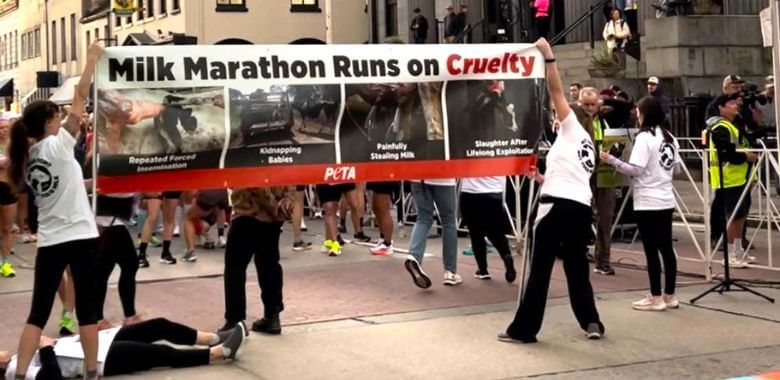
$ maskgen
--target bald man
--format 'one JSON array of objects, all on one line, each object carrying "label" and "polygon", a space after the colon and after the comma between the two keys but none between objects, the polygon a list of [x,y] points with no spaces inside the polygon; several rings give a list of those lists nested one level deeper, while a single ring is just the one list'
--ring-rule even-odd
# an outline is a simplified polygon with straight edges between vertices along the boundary
[{"label": "bald man", "polygon": [[[594,200],[597,229],[595,256],[595,267],[594,272],[601,275],[614,275],[615,271],[610,264],[611,229],[614,216],[615,200],[614,188],[598,188],[598,175],[596,170],[592,179],[591,184],[594,189]],[[604,130],[609,128],[608,123],[599,114],[599,110],[602,103],[597,89],[590,87],[581,89],[579,96],[579,103],[592,119],[595,146],[597,151],[601,151],[601,145],[603,141]]]}]

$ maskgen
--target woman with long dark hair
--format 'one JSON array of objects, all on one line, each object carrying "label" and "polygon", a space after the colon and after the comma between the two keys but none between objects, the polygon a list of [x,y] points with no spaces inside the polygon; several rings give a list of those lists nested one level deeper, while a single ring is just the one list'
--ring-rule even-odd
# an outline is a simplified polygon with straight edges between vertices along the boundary
[{"label": "woman with long dark hair", "polygon": [[591,121],[583,109],[568,104],[552,49],[546,39],[541,39],[535,44],[544,57],[547,71],[547,85],[560,127],[557,137],[546,158],[547,168],[544,176],[535,176],[542,184],[540,191],[541,195],[533,232],[530,275],[513,321],[504,332],[498,335],[499,341],[522,343],[536,343],[536,336],[541,329],[553,266],[557,258],[562,259],[568,285],[570,302],[578,323],[589,339],[600,339],[605,331],[597,311],[589,278],[590,270],[586,255],[592,219],[590,178],[595,167],[595,151],[590,131]]},{"label": "woman with long dark hair", "polygon": [[[668,129],[669,125],[661,103],[656,98],[646,97],[638,103],[637,114],[641,131],[637,134],[629,161],[625,162],[605,152],[600,153],[602,161],[611,165],[618,171],[632,177],[634,209],[646,256],[651,293],[647,296],[633,303],[632,307],[637,310],[650,311],[661,311],[667,308],[677,308],[679,303],[675,293],[677,261],[672,242],[672,217],[675,207],[675,201],[672,182],[675,169],[680,161],[678,142]],[[661,286],[661,262],[659,252],[663,260],[663,267],[665,274],[665,286],[663,296]]]},{"label": "woman with long dark hair", "polygon": [[23,378],[39,344],[41,332],[50,315],[55,294],[66,266],[70,267],[76,292],[76,309],[85,361],[85,379],[97,379],[98,332],[94,301],[97,269],[97,241],[98,233],[94,216],[91,210],[84,185],[82,169],[74,157],[75,138],[80,130],[79,117],[84,109],[96,63],[104,50],[94,43],[89,49],[86,65],[75,91],[71,112],[63,122],[58,106],[51,101],[34,101],[25,108],[22,116],[13,126],[11,132],[9,178],[13,184],[27,183],[35,195],[38,211],[38,242],[31,309],[19,341],[16,378]]}]

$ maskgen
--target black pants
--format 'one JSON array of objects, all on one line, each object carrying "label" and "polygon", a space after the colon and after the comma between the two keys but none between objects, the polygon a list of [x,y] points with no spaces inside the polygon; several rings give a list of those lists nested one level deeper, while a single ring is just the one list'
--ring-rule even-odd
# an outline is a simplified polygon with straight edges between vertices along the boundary
[{"label": "black pants", "polygon": [[639,37],[638,30],[638,11],[634,9],[629,10],[625,10],[624,13],[626,22],[628,23],[632,38],[636,39]]},{"label": "black pants", "polygon": [[97,239],[86,239],[67,242],[51,246],[38,248],[36,257],[32,303],[27,323],[43,329],[50,315],[54,299],[65,269],[69,265],[73,278],[75,292],[76,312],[79,325],[84,326],[95,324],[97,320],[95,309],[95,289],[97,282]]},{"label": "black pants", "polygon": [[121,328],[110,345],[104,365],[104,375],[108,376],[124,374],[147,370],[158,367],[166,367],[181,368],[208,365],[210,358],[210,349],[177,349],[165,344],[153,344],[153,342],[164,340],[171,343],[181,345],[195,345],[197,336],[197,331],[189,327],[161,318],[156,318]]},{"label": "black pants", "polygon": [[549,38],[548,36],[550,25],[550,17],[539,17],[535,19],[535,29],[536,27],[537,38]]},{"label": "black pants", "polygon": [[126,226],[121,226],[104,227],[98,240],[99,274],[98,283],[96,289],[96,298],[97,302],[96,309],[98,320],[103,319],[103,310],[110,276],[114,269],[115,265],[119,265],[121,271],[118,286],[118,290],[125,318],[136,315],[135,304],[136,282],[135,276],[138,269],[138,260],[132,237]]},{"label": "black pants", "polygon": [[592,288],[589,279],[590,268],[586,256],[586,246],[590,235],[591,215],[591,207],[566,199],[545,200],[539,206],[537,223],[535,227],[532,248],[531,267],[527,285],[514,319],[507,329],[507,334],[516,339],[525,340],[535,340],[543,321],[552,270],[556,257],[562,259],[568,286],[570,302],[576,318],[581,328],[585,330],[590,323],[599,323],[603,333],[604,327],[601,323],[596,307]]},{"label": "black pants", "polygon": [[481,194],[461,193],[460,202],[461,213],[468,228],[473,252],[479,271],[483,273],[487,272],[487,249],[485,240],[486,236],[496,248],[502,258],[511,255],[509,243],[504,232],[504,215],[502,193],[485,193]]},{"label": "black pants", "polygon": [[253,257],[258,277],[265,317],[277,316],[283,308],[282,298],[283,276],[282,268],[280,264],[279,239],[281,231],[282,222],[267,223],[248,216],[240,216],[232,221],[228,236],[225,257],[224,280],[225,304],[225,319],[229,322],[237,322],[246,319],[246,271],[250,261]]},{"label": "black pants", "polygon": [[675,293],[677,262],[672,243],[672,219],[673,209],[666,210],[635,211],[638,226],[646,256],[651,293],[655,296],[661,296],[661,257],[663,260],[663,267],[665,274],[665,293],[671,295]]}]

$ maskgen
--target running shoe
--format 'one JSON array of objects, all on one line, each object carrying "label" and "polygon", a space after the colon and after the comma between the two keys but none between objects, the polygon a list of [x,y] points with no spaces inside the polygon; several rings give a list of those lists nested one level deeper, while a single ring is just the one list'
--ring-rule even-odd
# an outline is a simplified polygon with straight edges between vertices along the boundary
[{"label": "running shoe", "polygon": [[159,262],[165,264],[170,265],[174,265],[177,263],[177,259],[174,257],[169,253],[161,255]]},{"label": "running shoe", "polygon": [[664,294],[663,298],[665,303],[666,303],[667,308],[673,308],[671,309],[679,308],[679,301],[676,295],[670,295]]},{"label": "running shoe", "polygon": [[73,335],[76,328],[75,322],[68,312],[64,311],[63,310],[60,320],[59,324],[60,328],[60,336],[69,336]]},{"label": "running shoe", "polygon": [[197,261],[197,256],[194,251],[188,251],[183,255],[182,260],[186,262],[193,262]]},{"label": "running shoe", "polygon": [[443,284],[446,286],[454,286],[458,285],[462,283],[462,279],[460,275],[451,271],[447,270],[444,274]]},{"label": "running shoe", "polygon": [[664,311],[667,306],[663,298],[664,297],[654,297],[649,294],[643,298],[632,303],[632,308],[636,310],[643,311]]},{"label": "running shoe", "polygon": [[15,271],[12,266],[10,261],[4,261],[0,267],[0,275],[2,275],[2,277],[10,278],[11,277],[15,277]]},{"label": "running shoe", "polygon": [[140,255],[138,256],[139,264],[139,268],[147,268],[151,265],[150,264],[146,256],[147,255]]},{"label": "running shoe", "polygon": [[313,247],[312,246],[311,242],[307,242],[302,240],[299,240],[293,243],[293,251],[298,252],[309,250]]},{"label": "running shoe", "polygon": [[358,233],[353,235],[355,241],[363,243],[368,243],[372,241],[371,237],[367,235],[362,231]]},{"label": "running shoe", "polygon": [[330,240],[326,240],[323,244],[321,248],[321,252],[323,253],[327,253],[330,251],[331,247],[334,243],[334,241]]},{"label": "running shoe", "polygon": [[414,284],[419,287],[425,289],[430,288],[432,284],[430,277],[423,271],[421,266],[419,262],[411,255],[409,255],[404,264],[405,267],[412,277]]},{"label": "running shoe", "polygon": [[342,245],[337,242],[333,242],[333,243],[330,247],[328,254],[330,256],[338,256],[342,255],[342,250],[341,246]]},{"label": "running shoe", "polygon": [[489,280],[491,279],[491,275],[486,271],[482,271],[478,270],[475,274],[474,277],[481,280]]},{"label": "running shoe", "polygon": [[392,242],[390,245],[386,245],[384,242],[380,242],[380,243],[370,249],[370,253],[375,256],[385,256],[392,255],[394,250],[393,249]]},{"label": "running shoe", "polygon": [[216,247],[220,249],[225,248],[227,243],[227,240],[225,236],[220,236],[216,244]]}]

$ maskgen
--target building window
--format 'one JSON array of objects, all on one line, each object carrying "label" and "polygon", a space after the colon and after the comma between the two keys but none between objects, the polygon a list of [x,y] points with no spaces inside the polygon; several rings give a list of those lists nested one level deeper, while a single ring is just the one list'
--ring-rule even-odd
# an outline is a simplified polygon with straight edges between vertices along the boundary
[{"label": "building window", "polygon": [[398,13],[397,0],[386,0],[385,16],[386,28],[386,36],[398,36]]},{"label": "building window", "polygon": [[162,15],[167,14],[167,0],[160,0],[160,14]]},{"label": "building window", "polygon": [[246,7],[246,0],[216,0],[216,12],[248,12],[248,9]]},{"label": "building window", "polygon": [[110,36],[111,36],[108,24],[104,25],[104,38],[106,39],[105,46],[111,46],[112,42],[112,40],[109,40]]},{"label": "building window", "polygon": [[116,16],[115,21],[115,27],[120,27],[122,23],[122,18],[120,16]]},{"label": "building window", "polygon": [[291,0],[291,5],[290,12],[321,12],[319,5],[319,0]]},{"label": "building window", "polygon": [[180,0],[172,0],[172,12],[174,13],[178,13],[180,10]]},{"label": "building window", "polygon": [[70,45],[71,55],[71,60],[77,60],[77,46],[76,42],[77,40],[76,25],[76,21],[75,14],[70,14],[70,20],[71,24],[70,27],[70,39],[71,47]]},{"label": "building window", "polygon": [[86,45],[84,45],[88,47],[90,46],[92,42],[91,37],[91,33],[88,29],[86,32]]},{"label": "building window", "polygon": [[31,47],[35,57],[39,57],[41,54],[41,30],[40,28],[36,28],[34,32],[34,49],[32,44],[30,47]]},{"label": "building window", "polygon": [[16,67],[18,66],[19,58],[19,42],[18,31],[14,31],[13,43],[14,45],[13,62],[13,66]]},{"label": "building window", "polygon": [[100,29],[96,28],[94,30],[94,39],[95,41],[99,41],[100,39],[100,35],[99,30]]},{"label": "building window", "polygon": [[27,36],[26,34],[22,34],[21,39],[21,58],[22,60],[26,60],[28,56],[27,55]]},{"label": "building window", "polygon": [[147,11],[147,17],[151,17],[150,18],[154,17],[154,0],[148,0],[146,9]]},{"label": "building window", "polygon": [[137,0],[137,16],[139,21],[144,19],[144,1],[142,0]]},{"label": "building window", "polygon": [[66,31],[65,18],[61,16],[60,23],[60,28],[61,36],[60,34],[61,46],[61,62],[63,63],[67,62],[67,56],[66,35]]},{"label": "building window", "polygon": [[57,49],[56,20],[55,20],[51,22],[51,61],[49,61],[53,64],[56,64],[57,60]]}]

